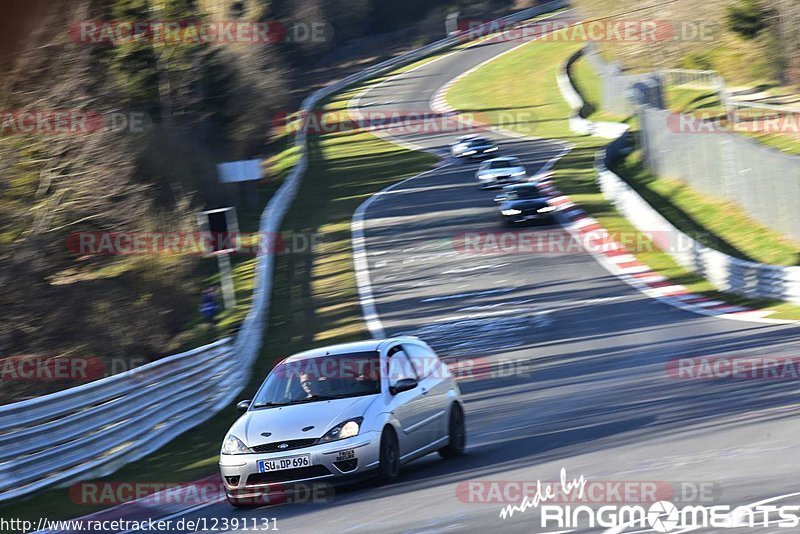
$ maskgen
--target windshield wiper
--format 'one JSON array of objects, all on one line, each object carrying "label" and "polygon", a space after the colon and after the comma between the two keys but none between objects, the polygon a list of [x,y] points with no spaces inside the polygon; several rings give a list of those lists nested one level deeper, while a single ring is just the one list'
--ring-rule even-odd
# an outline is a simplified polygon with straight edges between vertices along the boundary
[{"label": "windshield wiper", "polygon": [[257,409],[261,408],[272,407],[287,406],[291,404],[292,403],[283,403],[267,402],[269,403],[265,403],[257,404],[253,405],[253,408]]},{"label": "windshield wiper", "polygon": [[314,395],[309,397],[293,401],[292,404],[298,403],[302,403],[318,401],[331,400],[336,399],[342,397],[317,395]]}]

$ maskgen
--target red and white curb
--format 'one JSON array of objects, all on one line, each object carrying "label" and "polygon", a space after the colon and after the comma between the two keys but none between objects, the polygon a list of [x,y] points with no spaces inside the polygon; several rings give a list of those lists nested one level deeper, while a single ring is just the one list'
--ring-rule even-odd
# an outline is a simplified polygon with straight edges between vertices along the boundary
[{"label": "red and white curb", "polygon": [[611,234],[595,219],[590,216],[568,196],[560,192],[549,176],[537,180],[542,190],[551,197],[550,203],[557,207],[557,214],[563,226],[580,242],[594,242],[603,243],[602,250],[598,251],[592,250],[588,251],[612,274],[649,297],[681,309],[703,315],[742,321],[786,324],[796,322],[766,318],[772,311],[756,310],[715,300],[701,294],[693,293],[684,286],[673,282],[653,270],[617,241],[612,238]]}]

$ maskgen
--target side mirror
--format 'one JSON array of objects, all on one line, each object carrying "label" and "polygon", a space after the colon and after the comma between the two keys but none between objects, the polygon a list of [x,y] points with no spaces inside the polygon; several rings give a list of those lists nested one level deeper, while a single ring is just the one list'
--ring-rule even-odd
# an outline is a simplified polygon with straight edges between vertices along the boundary
[{"label": "side mirror", "polygon": [[249,408],[251,404],[251,400],[244,400],[239,402],[236,406],[237,410],[241,412],[246,412]]},{"label": "side mirror", "polygon": [[416,380],[412,378],[400,379],[394,386],[390,386],[390,392],[392,395],[396,395],[402,392],[414,389],[419,385]]}]

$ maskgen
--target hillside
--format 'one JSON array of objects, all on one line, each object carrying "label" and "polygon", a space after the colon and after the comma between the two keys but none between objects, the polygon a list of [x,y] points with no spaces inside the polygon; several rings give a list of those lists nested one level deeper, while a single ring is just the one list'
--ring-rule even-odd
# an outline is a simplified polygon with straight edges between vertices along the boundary
[{"label": "hillside", "polygon": [[[731,85],[748,85],[767,84],[800,85],[800,3],[795,0],[781,0],[770,2],[759,0],[707,0],[703,2],[692,0],[674,0],[662,2],[639,2],[635,0],[574,0],[574,4],[583,15],[593,18],[611,17],[632,20],[643,19],[665,21],[673,27],[673,38],[651,42],[605,42],[600,45],[605,57],[620,60],[626,68],[636,71],[651,71],[658,68],[676,68],[713,69],[719,71]],[[731,19],[731,9],[736,11],[739,22],[735,25]]]}]

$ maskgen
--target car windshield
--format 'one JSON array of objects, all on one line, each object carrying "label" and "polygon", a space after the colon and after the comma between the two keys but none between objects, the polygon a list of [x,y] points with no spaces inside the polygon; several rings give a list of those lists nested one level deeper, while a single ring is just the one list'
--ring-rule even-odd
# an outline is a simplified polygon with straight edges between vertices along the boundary
[{"label": "car windshield", "polygon": [[533,187],[527,187],[523,188],[518,188],[512,189],[506,192],[505,195],[508,200],[533,199],[542,198],[543,195],[541,193],[537,188]]},{"label": "car windshield", "polygon": [[475,146],[483,146],[490,145],[490,143],[485,139],[481,138],[477,138],[469,141],[469,145],[474,147]]},{"label": "car windshield", "polygon": [[330,355],[320,357],[282,363],[271,372],[259,391],[253,404],[254,408],[264,408],[376,394],[380,393],[380,360],[378,351]]},{"label": "car windshield", "polygon": [[507,160],[498,161],[492,162],[491,167],[493,169],[503,169],[516,167],[517,165],[515,162]]}]

